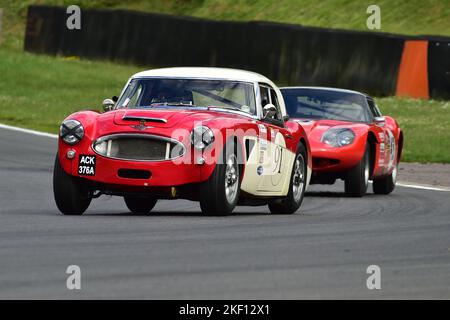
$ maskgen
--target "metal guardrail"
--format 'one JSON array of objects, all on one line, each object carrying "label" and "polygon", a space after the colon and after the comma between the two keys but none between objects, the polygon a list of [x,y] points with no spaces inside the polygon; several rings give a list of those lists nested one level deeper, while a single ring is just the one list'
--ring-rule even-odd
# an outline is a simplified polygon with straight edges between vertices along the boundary
[{"label": "metal guardrail", "polygon": [[[258,72],[283,85],[305,85],[328,86],[353,89],[379,96],[395,95],[405,41],[425,39],[429,42],[427,67],[423,76],[429,79],[430,85],[427,89],[431,98],[450,99],[450,58],[449,51],[450,38],[440,37],[418,37],[370,32],[328,29],[267,22],[241,22],[221,21],[121,10],[81,10],[81,30],[70,30],[65,26],[68,15],[64,7],[40,6],[29,6],[25,43],[25,50],[37,53],[83,57],[152,66],[210,66],[239,68]],[[445,42],[445,46],[436,46],[435,41]]]}]

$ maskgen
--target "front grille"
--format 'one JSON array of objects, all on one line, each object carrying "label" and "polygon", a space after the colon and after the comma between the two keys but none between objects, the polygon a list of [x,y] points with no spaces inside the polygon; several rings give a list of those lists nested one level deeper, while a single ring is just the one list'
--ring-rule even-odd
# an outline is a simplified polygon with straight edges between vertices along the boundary
[{"label": "front grille", "polygon": [[139,134],[118,134],[103,137],[94,142],[93,148],[96,153],[109,158],[126,160],[149,161],[158,161],[174,159],[183,155],[185,150],[183,144],[175,140],[160,136]]}]

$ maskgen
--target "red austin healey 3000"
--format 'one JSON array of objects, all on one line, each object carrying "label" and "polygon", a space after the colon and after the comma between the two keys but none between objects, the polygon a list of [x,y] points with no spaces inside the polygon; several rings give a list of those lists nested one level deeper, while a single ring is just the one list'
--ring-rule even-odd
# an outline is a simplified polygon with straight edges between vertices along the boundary
[{"label": "red austin healey 3000", "polygon": [[129,210],[136,213],[149,213],[159,199],[186,199],[199,201],[203,212],[212,215],[230,214],[236,205],[268,205],[273,214],[293,214],[300,206],[311,175],[311,154],[306,134],[299,122],[289,121],[281,92],[270,80],[256,73],[229,69],[207,68],[168,68],[141,72],[131,77],[118,98],[104,100],[105,112],[83,111],[72,114],[63,121],[60,129],[58,154],[56,158],[54,172],[54,194],[57,206],[63,214],[81,215],[87,209],[92,199],[104,194],[122,196]]}]

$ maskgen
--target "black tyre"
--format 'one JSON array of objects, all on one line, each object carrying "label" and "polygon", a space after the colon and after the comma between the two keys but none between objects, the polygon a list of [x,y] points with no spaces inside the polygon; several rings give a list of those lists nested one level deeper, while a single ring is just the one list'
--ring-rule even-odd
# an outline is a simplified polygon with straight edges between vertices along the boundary
[{"label": "black tyre", "polygon": [[89,192],[89,183],[80,178],[72,176],[66,173],[61,166],[58,156],[56,156],[54,168],[53,181],[53,186],[54,198],[57,206],[61,213],[65,215],[82,215],[90,205],[91,199]]},{"label": "black tyre", "polygon": [[391,174],[387,176],[379,178],[373,180],[373,192],[376,194],[381,194],[386,195],[391,193],[395,188],[397,176],[398,169],[397,166],[396,166]]},{"label": "black tyre", "polygon": [[200,186],[200,206],[203,213],[209,215],[216,215],[218,216],[231,214],[237,204],[239,197],[241,180],[240,177],[240,173],[241,173],[237,150],[235,150],[236,145],[233,143],[227,143],[222,154],[222,161],[216,164],[215,168],[209,179]]},{"label": "black tyre", "polygon": [[290,182],[289,191],[287,195],[284,199],[269,203],[269,209],[272,214],[292,214],[296,212],[300,207],[304,197],[306,187],[307,175],[307,155],[306,150],[303,144],[300,144],[297,151],[293,167],[292,169]]},{"label": "black tyre", "polygon": [[370,149],[368,143],[367,143],[364,155],[360,162],[355,167],[348,171],[347,175],[345,179],[345,192],[348,196],[357,197],[361,197],[366,194],[367,190],[370,173]]},{"label": "black tyre", "polygon": [[152,209],[153,209],[157,202],[157,199],[156,199],[149,197],[141,197],[129,196],[125,196],[124,199],[125,203],[127,207],[132,213],[139,214],[146,214],[150,213]]}]

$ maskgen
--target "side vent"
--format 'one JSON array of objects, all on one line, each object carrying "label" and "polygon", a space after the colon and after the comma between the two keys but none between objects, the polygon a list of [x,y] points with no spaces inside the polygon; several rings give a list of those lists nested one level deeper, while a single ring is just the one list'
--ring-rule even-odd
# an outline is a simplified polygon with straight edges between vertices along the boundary
[{"label": "side vent", "polygon": [[255,145],[255,140],[249,139],[248,138],[245,142],[246,156],[246,160],[248,161],[250,154],[253,149]]}]

